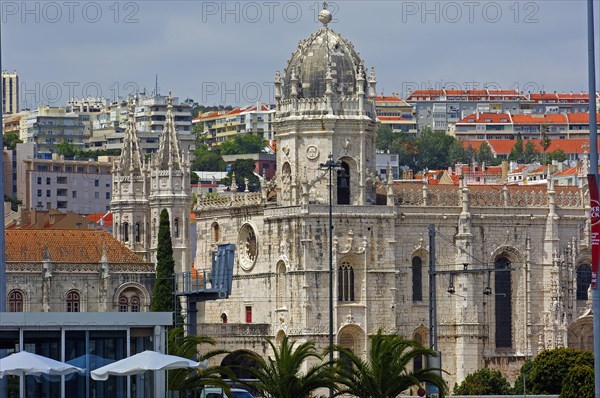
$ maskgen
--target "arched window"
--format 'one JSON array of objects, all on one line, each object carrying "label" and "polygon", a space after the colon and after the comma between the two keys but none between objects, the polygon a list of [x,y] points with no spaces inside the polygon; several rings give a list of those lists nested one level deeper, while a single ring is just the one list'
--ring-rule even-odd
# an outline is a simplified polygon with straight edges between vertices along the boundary
[{"label": "arched window", "polygon": [[277,265],[276,276],[276,302],[277,308],[281,308],[285,307],[285,299],[287,295],[286,282],[286,267],[284,262],[280,261]]},{"label": "arched window", "polygon": [[180,219],[176,218],[174,220],[174,236],[175,238],[179,238],[179,220]]},{"label": "arched window", "polygon": [[507,257],[498,257],[495,262],[495,280],[494,284],[495,298],[495,339],[497,348],[512,348],[512,297],[511,274],[509,270],[511,262]]},{"label": "arched window", "polygon": [[577,268],[576,275],[577,289],[576,294],[577,300],[588,300],[588,289],[591,283],[591,270],[590,266],[586,264],[582,264]]},{"label": "arched window", "polygon": [[338,301],[354,301],[354,274],[353,267],[347,262],[343,262],[339,268],[338,285]]},{"label": "arched window", "polygon": [[224,313],[222,313],[220,317],[223,324],[227,324],[228,322],[228,318],[226,314]]},{"label": "arched window", "polygon": [[123,230],[123,240],[124,242],[128,242],[129,240],[129,236],[128,223],[124,223],[122,224]]},{"label": "arched window", "polygon": [[138,243],[140,242],[141,238],[141,231],[140,224],[139,222],[135,224],[135,242]]},{"label": "arched window", "polygon": [[346,162],[342,162],[342,168],[337,171],[337,204],[342,205],[350,205],[350,170],[349,166]]},{"label": "arched window", "polygon": [[[415,371],[423,369],[423,361],[424,357],[423,355],[419,355],[414,357],[413,364],[413,370]],[[414,338],[415,341],[422,345],[424,345],[424,338],[422,334],[420,333],[415,333]]]},{"label": "arched window", "polygon": [[128,310],[128,301],[127,297],[123,296],[122,295],[119,299],[119,312],[127,312]]},{"label": "arched window", "polygon": [[220,227],[218,223],[216,222],[214,222],[211,227],[211,237],[213,242],[219,242],[220,238]]},{"label": "arched window", "polygon": [[8,296],[8,311],[11,312],[23,312],[24,310],[24,297],[22,292],[17,290],[11,290]]},{"label": "arched window", "polygon": [[413,302],[418,302],[423,301],[422,282],[422,260],[420,256],[415,256],[412,260],[412,296]]},{"label": "arched window", "polygon": [[69,291],[66,296],[66,305],[67,303],[66,310],[68,312],[80,312],[80,296],[78,292],[74,291]]},{"label": "arched window", "polygon": [[132,296],[130,302],[130,311],[133,312],[140,312],[140,300],[138,296]]}]

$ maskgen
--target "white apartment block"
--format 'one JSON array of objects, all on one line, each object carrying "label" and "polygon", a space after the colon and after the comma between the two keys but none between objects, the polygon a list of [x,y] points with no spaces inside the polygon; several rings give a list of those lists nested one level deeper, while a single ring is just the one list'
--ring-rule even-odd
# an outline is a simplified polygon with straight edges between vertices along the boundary
[{"label": "white apartment block", "polygon": [[40,106],[39,108],[22,117],[20,123],[20,139],[24,142],[32,142],[37,144],[37,151],[40,156],[50,158],[52,153],[56,153],[56,145],[62,142],[68,142],[73,144],[77,149],[81,150],[85,148],[84,139],[84,126],[78,113],[69,112],[66,107],[58,107]]},{"label": "white apartment block", "polygon": [[4,115],[11,114],[15,114],[19,112],[19,81],[17,73],[15,72],[2,71],[2,111]]},{"label": "white apartment block", "polygon": [[[135,110],[136,128],[142,154],[155,153],[158,149],[160,135],[163,131],[166,118],[167,102],[167,97],[160,95],[142,96],[138,100]],[[93,132],[88,143],[88,149],[121,149],[123,145],[125,123],[127,119],[127,101],[108,103],[93,117],[92,126]],[[192,132],[191,110],[189,104],[180,102],[178,98],[173,97],[173,114],[179,140],[184,151],[193,151],[195,147],[195,137]]]},{"label": "white apartment block", "polygon": [[84,215],[109,211],[112,188],[111,162],[65,160],[61,159],[25,159],[23,163],[20,177],[18,183],[25,189],[18,194],[24,194],[23,203],[29,208],[40,210],[58,209],[64,212],[71,211]]},{"label": "white apartment block", "polygon": [[274,133],[272,127],[272,123],[275,110],[274,106],[257,104],[229,110],[206,112],[193,120],[194,124],[200,123],[202,133],[203,137],[210,146],[215,146],[237,135],[244,134],[251,134],[260,135],[267,141],[272,142],[274,138]]}]

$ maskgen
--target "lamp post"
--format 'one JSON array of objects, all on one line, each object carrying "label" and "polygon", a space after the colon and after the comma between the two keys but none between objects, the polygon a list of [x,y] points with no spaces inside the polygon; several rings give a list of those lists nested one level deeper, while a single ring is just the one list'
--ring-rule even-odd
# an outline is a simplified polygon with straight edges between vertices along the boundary
[{"label": "lamp post", "polygon": [[[329,352],[329,358],[331,365],[333,362],[333,315],[333,228],[332,211],[333,193],[332,178],[333,170],[339,170],[342,166],[342,161],[333,161],[333,156],[330,152],[327,162],[319,164],[319,168],[328,170],[329,176],[329,231],[328,235],[329,243]],[[333,398],[333,391],[331,388],[328,395]]]}]

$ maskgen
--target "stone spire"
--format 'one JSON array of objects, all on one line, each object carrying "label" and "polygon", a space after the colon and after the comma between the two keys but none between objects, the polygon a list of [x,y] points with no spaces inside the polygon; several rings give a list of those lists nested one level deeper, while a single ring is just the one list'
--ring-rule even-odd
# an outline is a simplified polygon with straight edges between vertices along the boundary
[{"label": "stone spire", "polygon": [[173,98],[170,91],[167,100],[167,111],[164,129],[160,139],[159,148],[157,155],[157,165],[160,170],[166,170],[171,167],[175,170],[182,170],[182,161],[174,118],[173,113]]},{"label": "stone spire", "polygon": [[128,105],[128,116],[125,133],[124,141],[119,160],[119,169],[123,175],[140,174],[142,167],[141,152],[138,138],[134,113],[135,107],[135,98],[130,97]]}]

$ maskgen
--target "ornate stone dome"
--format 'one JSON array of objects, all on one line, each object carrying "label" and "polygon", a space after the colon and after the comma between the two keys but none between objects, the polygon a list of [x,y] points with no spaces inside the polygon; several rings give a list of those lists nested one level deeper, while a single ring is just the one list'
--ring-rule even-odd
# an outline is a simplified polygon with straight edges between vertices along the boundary
[{"label": "ornate stone dome", "polygon": [[[355,49],[352,43],[330,29],[325,27],[312,34],[309,38],[300,43],[298,48],[292,55],[285,70],[285,75],[283,81],[283,92],[284,98],[291,98],[293,77],[297,78],[296,89],[298,98],[319,98],[324,97],[326,90],[326,79],[328,64],[330,65],[333,96],[350,96],[355,94],[357,90],[357,75],[359,68],[363,63]],[[364,67],[361,67],[361,73],[365,76]]]}]

